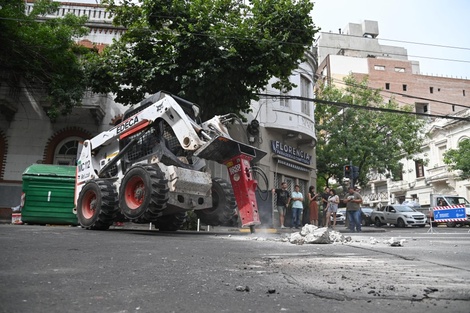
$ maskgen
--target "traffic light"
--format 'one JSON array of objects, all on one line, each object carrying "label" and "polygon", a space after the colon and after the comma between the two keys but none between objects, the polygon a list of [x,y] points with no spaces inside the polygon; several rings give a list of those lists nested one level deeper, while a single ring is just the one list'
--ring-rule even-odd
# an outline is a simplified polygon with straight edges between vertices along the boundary
[{"label": "traffic light", "polygon": [[359,176],[359,167],[355,166],[351,167],[353,168],[353,175],[352,175],[354,180],[356,180]]},{"label": "traffic light", "polygon": [[344,177],[346,178],[350,178],[351,172],[351,166],[349,165],[344,165]]}]

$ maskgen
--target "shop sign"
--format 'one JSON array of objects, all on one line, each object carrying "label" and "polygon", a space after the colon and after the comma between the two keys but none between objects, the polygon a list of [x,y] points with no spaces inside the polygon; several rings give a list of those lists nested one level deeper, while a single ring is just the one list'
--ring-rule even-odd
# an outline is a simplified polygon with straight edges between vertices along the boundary
[{"label": "shop sign", "polygon": [[271,143],[271,147],[273,152],[279,155],[296,161],[305,164],[310,165],[311,163],[312,156],[305,152],[299,149],[293,147],[289,145],[281,143],[280,141],[272,140]]}]

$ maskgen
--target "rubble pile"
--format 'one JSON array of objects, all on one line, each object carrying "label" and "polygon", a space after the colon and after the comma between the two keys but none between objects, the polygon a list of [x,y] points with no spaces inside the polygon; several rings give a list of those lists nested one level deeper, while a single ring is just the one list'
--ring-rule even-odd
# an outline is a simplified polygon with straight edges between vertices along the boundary
[{"label": "rubble pile", "polygon": [[291,234],[288,239],[290,243],[299,245],[306,244],[321,244],[342,243],[351,241],[351,237],[346,237],[339,232],[326,227],[322,227],[320,228],[314,225],[306,224],[301,230],[300,232],[296,232]]}]

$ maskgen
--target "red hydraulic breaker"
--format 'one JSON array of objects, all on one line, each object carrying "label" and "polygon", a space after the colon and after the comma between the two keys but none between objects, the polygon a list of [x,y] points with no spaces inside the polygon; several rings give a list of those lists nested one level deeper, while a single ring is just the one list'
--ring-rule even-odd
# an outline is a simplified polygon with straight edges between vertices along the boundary
[{"label": "red hydraulic breaker", "polygon": [[250,226],[252,233],[254,226],[259,225],[260,221],[255,192],[258,183],[253,177],[249,167],[251,167],[250,162],[253,158],[250,156],[243,153],[232,158],[225,163],[228,169],[233,189],[237,204],[242,225],[242,227]]},{"label": "red hydraulic breaker", "polygon": [[210,160],[216,161],[227,166],[235,196],[241,221],[243,227],[249,226],[251,232],[254,232],[254,227],[260,224],[260,220],[255,193],[258,183],[253,177],[251,169],[251,162],[257,162],[267,154],[265,152],[255,147],[234,140],[230,138],[220,136],[213,139],[202,149],[195,154],[198,156]]}]

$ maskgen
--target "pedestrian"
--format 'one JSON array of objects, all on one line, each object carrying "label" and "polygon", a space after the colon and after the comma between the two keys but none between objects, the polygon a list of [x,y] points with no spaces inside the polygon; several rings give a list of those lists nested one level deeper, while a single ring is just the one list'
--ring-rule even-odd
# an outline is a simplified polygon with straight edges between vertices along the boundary
[{"label": "pedestrian", "polygon": [[328,203],[328,199],[330,195],[330,190],[327,186],[326,188],[325,186],[324,191],[321,195],[322,207],[322,225],[323,227],[327,227],[328,224],[326,218],[327,209]]},{"label": "pedestrian", "polygon": [[294,190],[294,192],[292,192],[292,202],[293,200],[292,211],[293,225],[296,229],[300,228],[301,220],[301,216],[303,209],[303,195],[300,191],[300,187],[299,185],[295,185]]},{"label": "pedestrian", "polygon": [[281,183],[281,188],[275,189],[277,188],[273,188],[272,191],[273,195],[276,194],[276,208],[279,214],[280,226],[282,229],[286,228],[284,222],[285,224],[285,216],[291,199],[290,194],[290,193],[287,189],[287,185],[286,181]]},{"label": "pedestrian", "polygon": [[328,227],[332,226],[331,225],[331,216],[333,216],[333,223],[332,228],[334,229],[336,225],[336,214],[338,209],[339,199],[339,198],[334,189],[330,189],[330,195],[328,198],[328,205],[326,217]]},{"label": "pedestrian", "polygon": [[309,202],[309,210],[310,208],[309,217],[310,223],[313,225],[318,226],[318,205],[317,200],[318,202],[319,195],[315,193],[315,187],[310,185],[309,190],[308,196]]},{"label": "pedestrian", "polygon": [[361,225],[362,227],[361,218],[361,212],[360,205],[362,202],[362,196],[358,192],[354,190],[354,187],[350,186],[348,190],[348,193],[343,201],[346,203],[346,210],[347,216],[349,223],[349,230],[352,232],[362,232]]}]

